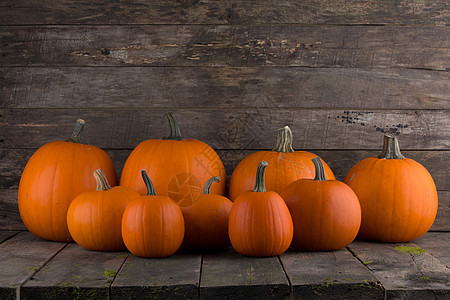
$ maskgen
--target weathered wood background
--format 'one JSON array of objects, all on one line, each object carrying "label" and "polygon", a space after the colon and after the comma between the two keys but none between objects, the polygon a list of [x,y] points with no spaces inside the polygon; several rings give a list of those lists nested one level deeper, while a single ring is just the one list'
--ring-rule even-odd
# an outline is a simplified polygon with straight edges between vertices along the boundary
[{"label": "weathered wood background", "polygon": [[194,1],[91,1],[7,0],[0,3],[0,229],[24,230],[17,208],[17,189],[21,173],[27,161],[36,149],[46,142],[68,138],[77,118],[86,119],[86,141],[106,150],[114,161],[119,174],[128,154],[142,140],[164,136],[166,129],[163,113],[175,111],[184,136],[204,140],[216,149],[226,165],[228,176],[242,158],[254,151],[271,148],[275,141],[275,130],[287,124],[294,130],[294,148],[315,152],[327,161],[340,180],[354,163],[380,151],[383,132],[398,134],[403,153],[423,164],[431,172],[439,191],[439,212],[432,231],[450,230],[450,184],[448,177],[450,166],[450,11],[446,0],[411,1],[376,0],[372,1],[268,1]]}]

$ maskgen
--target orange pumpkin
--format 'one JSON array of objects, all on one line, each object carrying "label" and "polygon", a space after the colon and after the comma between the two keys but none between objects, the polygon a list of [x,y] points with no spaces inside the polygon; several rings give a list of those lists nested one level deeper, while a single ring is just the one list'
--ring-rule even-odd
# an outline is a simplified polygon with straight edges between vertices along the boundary
[{"label": "orange pumpkin", "polygon": [[353,241],[357,234],[361,223],[361,208],[357,197],[351,188],[342,182],[335,180],[327,180],[325,174],[322,162],[318,156],[312,160],[315,166],[315,179],[300,179],[290,184],[282,191],[281,195],[288,207],[291,214],[294,226],[294,234],[293,243],[296,248],[304,250],[324,251],[335,250],[345,247]]},{"label": "orange pumpkin", "polygon": [[[124,166],[121,177],[121,185],[129,187],[135,190],[141,195],[145,195],[145,187],[140,178],[139,173],[141,169],[146,169],[150,177],[159,179],[155,183],[155,189],[158,194],[168,196],[181,206],[188,206],[193,204],[200,195],[202,190],[202,184],[208,180],[211,176],[218,176],[221,178],[226,178],[225,170],[222,162],[216,152],[209,146],[205,143],[195,139],[185,139],[181,136],[180,131],[175,118],[172,113],[165,114],[169,124],[169,136],[163,139],[153,139],[147,140],[139,144],[133,151],[128,158]],[[211,190],[212,194],[225,195],[226,184],[224,179],[224,181],[214,186]]]},{"label": "orange pumpkin", "polygon": [[364,159],[351,168],[344,180],[356,193],[360,202],[362,211],[362,220],[359,234],[361,238],[383,242],[404,242],[416,239],[426,233],[432,225],[436,216],[438,204],[438,197],[434,182],[430,174],[422,165],[415,161],[404,157],[400,152],[397,137],[385,135],[384,140],[383,152],[377,158],[373,157]]},{"label": "orange pumpkin", "polygon": [[104,151],[97,147],[83,143],[83,130],[85,122],[79,118],[72,136],[66,141],[56,141],[45,144],[35,152],[28,162],[21,177],[18,194],[18,204],[21,217],[28,230],[40,238],[55,241],[72,241],[66,222],[67,211],[72,200],[82,192],[96,189],[96,181],[92,176],[94,170],[101,168],[105,173],[108,180],[113,186],[117,185],[117,177],[112,161]]},{"label": "orange pumpkin", "polygon": [[185,230],[184,220],[180,208],[173,200],[166,196],[156,196],[154,187],[145,170],[142,170],[142,176],[146,186],[147,192],[146,196],[141,196],[132,201],[125,210],[122,220],[122,233],[124,242],[129,251],[137,256],[144,257],[158,258],[170,256],[178,250],[182,243]]},{"label": "orange pumpkin", "polygon": [[266,191],[264,181],[264,173],[267,166],[267,162],[263,161],[259,164],[256,174],[256,182],[253,191],[241,193],[235,201],[232,206],[229,219],[229,235],[232,246],[238,252],[247,256],[263,257],[280,255],[289,247],[293,237],[293,225],[290,213],[283,199],[276,192],[270,191]]},{"label": "orange pumpkin", "polygon": [[[314,166],[311,159],[317,156],[312,153],[304,151],[294,151],[292,147],[292,133],[289,127],[285,126],[277,131],[277,141],[276,145],[272,151],[262,151],[256,152],[244,158],[237,166],[233,172],[230,180],[229,189],[229,198],[233,201],[242,193],[246,191],[250,191],[253,187],[255,180],[255,174],[252,170],[256,169],[260,161],[265,160],[271,166],[266,173],[266,187],[268,191],[273,191],[280,193],[283,188],[293,181],[304,178],[314,178]],[[323,161],[327,178],[334,179],[333,173],[326,163]]]},{"label": "orange pumpkin", "polygon": [[117,251],[125,249],[121,232],[121,224],[123,212],[130,201],[140,196],[138,193],[131,189],[126,187],[118,186],[111,188],[102,170],[98,169],[94,171],[94,176],[97,182],[97,187],[96,191],[86,191],[77,196],[70,204],[67,215],[67,222],[70,234],[77,244],[89,250],[110,251]]},{"label": "orange pumpkin", "polygon": [[190,250],[214,251],[226,248],[230,245],[228,234],[228,219],[232,205],[231,201],[223,196],[210,194],[211,185],[215,182],[220,182],[220,177],[212,177],[205,184],[202,194],[196,202],[191,206],[181,208],[184,217],[185,225],[185,234],[183,244],[183,248]]}]

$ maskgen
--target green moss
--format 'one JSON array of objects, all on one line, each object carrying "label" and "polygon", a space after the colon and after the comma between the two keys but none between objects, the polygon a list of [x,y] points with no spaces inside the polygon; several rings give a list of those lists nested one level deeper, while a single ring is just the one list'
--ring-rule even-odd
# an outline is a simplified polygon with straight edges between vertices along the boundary
[{"label": "green moss", "polygon": [[114,277],[116,274],[116,272],[111,270],[106,269],[103,274],[103,276],[108,277]]},{"label": "green moss", "polygon": [[116,257],[120,258],[125,258],[126,256],[126,254],[121,254]]},{"label": "green moss", "polygon": [[373,263],[373,261],[363,261],[363,264],[366,265]]},{"label": "green moss", "polygon": [[399,246],[393,248],[396,250],[404,253],[415,254],[422,254],[427,252],[426,250],[419,247],[400,246]]},{"label": "green moss", "polygon": [[30,267],[26,267],[26,269],[34,272],[38,270],[40,266],[34,266]]}]

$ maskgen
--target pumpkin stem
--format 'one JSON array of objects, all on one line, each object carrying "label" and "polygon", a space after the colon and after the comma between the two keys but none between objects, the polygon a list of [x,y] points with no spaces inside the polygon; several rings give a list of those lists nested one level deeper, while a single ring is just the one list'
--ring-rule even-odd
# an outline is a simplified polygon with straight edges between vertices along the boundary
[{"label": "pumpkin stem", "polygon": [[85,121],[82,119],[77,119],[75,128],[70,138],[67,140],[68,142],[79,143],[83,144],[84,142],[83,137],[84,139],[84,129]]},{"label": "pumpkin stem", "polygon": [[384,140],[382,153],[378,156],[378,158],[383,159],[401,159],[406,158],[401,154],[400,150],[398,140],[396,136],[391,136],[386,134],[385,136],[384,134]]},{"label": "pumpkin stem", "polygon": [[164,115],[168,122],[169,127],[168,136],[162,139],[167,140],[174,140],[179,141],[184,139],[181,134],[177,121],[173,113],[171,112],[169,112]]},{"label": "pumpkin stem", "polygon": [[141,172],[142,177],[144,181],[147,191],[146,197],[147,196],[156,196],[155,190],[153,184],[145,170],[146,169],[142,169]]},{"label": "pumpkin stem", "polygon": [[287,126],[284,127],[277,130],[277,139],[275,147],[271,150],[284,153],[290,152],[294,152],[294,150],[292,146],[293,140],[292,133],[291,129]]},{"label": "pumpkin stem", "polygon": [[256,173],[256,177],[255,186],[253,190],[253,192],[266,192],[265,183],[265,170],[268,165],[269,164],[265,161],[261,161],[258,166]]},{"label": "pumpkin stem", "polygon": [[94,172],[94,177],[96,181],[97,184],[96,191],[105,191],[111,189],[111,188],[110,184],[109,184],[105,174],[104,173],[101,169],[96,169]]},{"label": "pumpkin stem", "polygon": [[217,176],[213,176],[215,177],[211,177],[205,184],[202,191],[202,194],[210,194],[210,190],[213,183],[217,182],[218,183],[220,182],[220,178]]},{"label": "pumpkin stem", "polygon": [[315,169],[315,176],[314,180],[317,181],[324,181],[328,180],[326,178],[323,164],[320,158],[320,157],[316,156],[318,157],[313,158],[312,161],[314,165]]}]

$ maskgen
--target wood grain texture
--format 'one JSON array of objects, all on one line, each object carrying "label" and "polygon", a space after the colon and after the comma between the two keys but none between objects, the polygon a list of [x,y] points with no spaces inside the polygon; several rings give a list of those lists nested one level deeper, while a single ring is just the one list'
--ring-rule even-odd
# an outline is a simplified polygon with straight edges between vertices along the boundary
[{"label": "wood grain texture", "polygon": [[384,291],[381,285],[375,276],[349,252],[345,249],[335,251],[321,252],[307,252],[295,251],[292,249],[279,256],[292,286],[293,299],[384,299]]},{"label": "wood grain texture", "polygon": [[[0,165],[0,189],[18,189],[21,174],[24,169],[26,164],[32,155],[37,149],[0,149],[0,160],[3,162]],[[431,174],[438,190],[446,191],[450,191],[450,182],[448,170],[444,167],[450,159],[450,151],[401,151],[405,157],[415,160],[424,166]],[[381,144],[379,150],[324,150],[312,149],[311,152],[323,158],[333,171],[337,179],[342,181],[347,173],[353,165],[362,160],[369,157],[377,157],[381,152]],[[239,162],[247,156],[260,150],[229,150],[225,149],[216,151],[224,164],[228,180]],[[113,161],[118,176],[120,177],[123,166],[132,149],[106,149],[105,151]],[[301,150],[296,147],[294,141],[294,149]],[[271,150],[270,149],[259,149],[261,150]],[[273,143],[276,143],[274,138]]]},{"label": "wood grain texture", "polygon": [[0,268],[0,299],[16,299],[16,290],[30,277],[34,274],[54,256],[59,251],[67,245],[64,243],[50,242],[38,238],[26,231],[18,234],[0,245],[0,260],[2,263],[2,268]]},{"label": "wood grain texture", "polygon": [[0,230],[0,244],[16,235],[17,233],[18,235],[19,231],[5,230]]},{"label": "wood grain texture", "polygon": [[440,233],[434,232],[429,232],[420,238],[413,241],[415,245],[427,250],[432,256],[438,259],[450,269],[450,258],[449,254],[450,244],[450,232],[444,232]]},{"label": "wood grain texture", "polygon": [[450,56],[449,27],[389,26],[318,26],[296,25],[285,26],[265,25],[237,26],[196,26],[180,25],[174,26],[160,25],[140,26],[131,26],[15,26],[0,27],[1,49],[0,64],[4,66],[204,66],[212,67],[281,66],[366,68],[379,67],[396,67],[444,70],[449,67]]},{"label": "wood grain texture", "polygon": [[[395,249],[395,247],[400,246],[416,247],[415,243],[389,244],[377,244],[375,251],[372,242],[357,241],[348,246],[363,263],[364,261],[366,265],[380,281],[386,291],[387,299],[448,299],[450,292],[450,269],[431,254],[427,252],[420,254],[404,253]],[[443,249],[446,246],[442,245]]]},{"label": "wood grain texture", "polygon": [[290,290],[288,280],[280,263],[278,257],[258,258],[242,256],[231,248],[223,252],[203,255],[202,276],[200,286],[200,294],[202,298],[211,299],[284,299],[289,297]]},{"label": "wood grain texture", "polygon": [[396,1],[383,0],[367,1],[346,0],[332,1],[315,1],[311,0],[301,1],[290,0],[276,1],[265,0],[259,1],[232,0],[226,1],[191,0],[145,1],[77,1],[76,5],[62,0],[55,1],[45,0],[7,0],[1,2],[0,16],[1,24],[162,24],[176,24],[180,23],[199,24],[221,24],[234,23],[243,24],[268,23],[353,24],[447,24],[450,16],[446,1],[438,0],[412,1],[408,0]]},{"label": "wood grain texture", "polygon": [[128,252],[110,252],[90,251],[82,248],[74,243],[69,244],[45,266],[38,272],[31,277],[21,288],[21,299],[108,299],[109,295],[109,288],[117,273],[129,254]]},{"label": "wood grain texture", "polygon": [[348,110],[367,109],[448,109],[450,98],[450,72],[385,68],[362,69],[358,68],[338,68],[266,67],[211,68],[203,67],[196,68],[176,67],[90,67],[30,68],[22,67],[6,68],[0,67],[0,108],[144,108],[167,109],[195,108],[238,109],[244,111],[249,108],[306,108],[310,109],[343,108]]},{"label": "wood grain texture", "polygon": [[197,299],[199,295],[198,288],[200,280],[201,260],[201,255],[193,254],[177,253],[167,258],[155,259],[142,258],[130,255],[121,270],[117,275],[111,287],[111,299]]},{"label": "wood grain texture", "polygon": [[[296,148],[307,149],[380,149],[382,142],[382,133],[389,133],[399,135],[400,148],[411,150],[446,150],[450,148],[449,110],[374,110],[370,111],[360,110],[351,111],[336,109],[322,110],[284,109],[286,108],[270,109],[249,108],[244,110],[174,110],[184,137],[193,138],[204,141],[215,149],[269,149],[273,146],[276,129],[289,125],[294,134]],[[163,115],[165,111],[142,109],[100,109],[22,109],[12,110],[0,109],[0,148],[37,148],[50,141],[66,139],[72,131],[76,119],[83,118],[86,122],[85,136],[87,142],[91,142],[102,148],[133,148],[140,142],[147,139],[165,137],[167,129]]]}]

